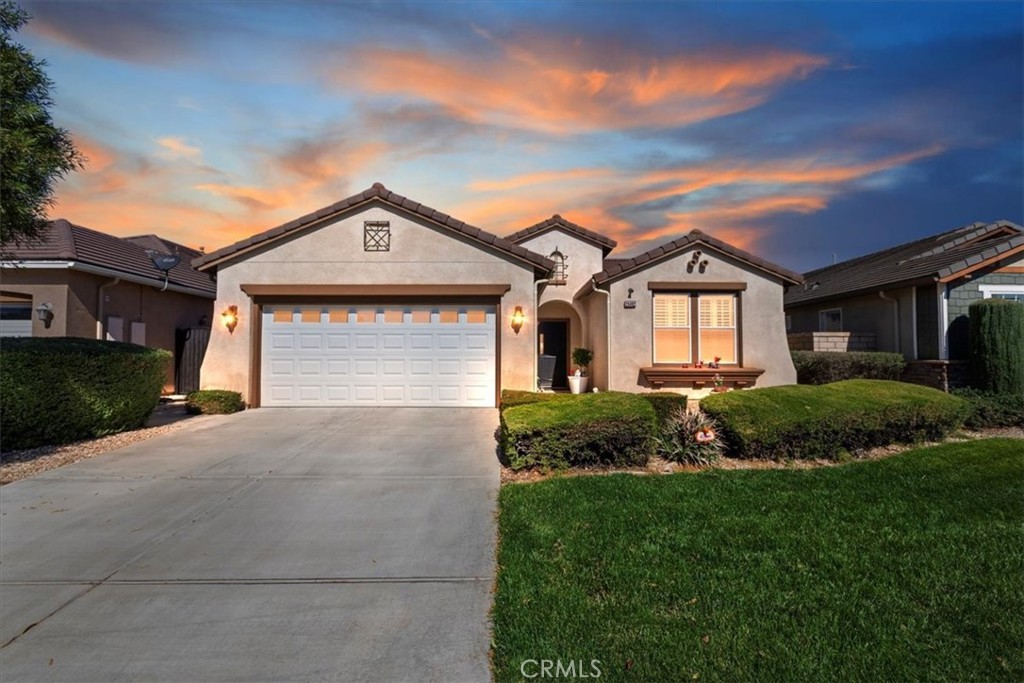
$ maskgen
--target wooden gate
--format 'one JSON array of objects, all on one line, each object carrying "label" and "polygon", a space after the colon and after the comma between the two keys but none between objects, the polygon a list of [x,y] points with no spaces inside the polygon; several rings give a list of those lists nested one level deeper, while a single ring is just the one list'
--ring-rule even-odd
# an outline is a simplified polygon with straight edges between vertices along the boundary
[{"label": "wooden gate", "polygon": [[177,394],[187,394],[200,389],[200,370],[210,337],[211,329],[207,327],[193,327],[176,329],[175,372],[175,390]]}]

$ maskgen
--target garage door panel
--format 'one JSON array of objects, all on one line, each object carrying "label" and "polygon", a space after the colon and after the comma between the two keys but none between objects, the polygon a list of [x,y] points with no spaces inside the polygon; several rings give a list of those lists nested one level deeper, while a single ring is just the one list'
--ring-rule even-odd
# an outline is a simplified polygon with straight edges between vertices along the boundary
[{"label": "garage door panel", "polygon": [[338,307],[292,306],[283,311],[267,305],[263,317],[263,405],[442,405],[494,407],[496,375],[495,350],[495,315],[493,307],[426,306],[380,307],[361,305],[343,309]]}]

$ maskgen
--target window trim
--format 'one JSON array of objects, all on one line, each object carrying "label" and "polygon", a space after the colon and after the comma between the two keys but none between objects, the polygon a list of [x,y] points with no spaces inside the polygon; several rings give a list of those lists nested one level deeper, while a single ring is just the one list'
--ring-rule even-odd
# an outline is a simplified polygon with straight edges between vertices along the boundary
[{"label": "window trim", "polygon": [[[722,367],[743,368],[742,317],[742,290],[733,289],[717,291],[698,288],[681,290],[660,290],[652,291],[651,302],[651,353],[652,367],[677,366],[685,363],[692,365],[702,360],[712,361],[714,359],[701,359],[700,354],[700,333],[701,329],[699,316],[701,296],[732,296],[734,303],[734,328],[707,328],[711,329],[734,329],[734,343],[735,361],[731,363],[723,363]],[[665,296],[686,296],[689,301],[690,361],[658,361],[656,353],[655,329],[687,329],[685,328],[655,328],[655,298]]]},{"label": "window trim", "polygon": [[[818,310],[818,332],[843,332],[843,324],[842,307],[835,307],[837,308],[821,309]],[[839,330],[829,330],[823,329],[822,319],[822,315],[826,313],[830,313],[834,312],[839,312]]]},{"label": "window trim", "polygon": [[1004,284],[979,284],[979,291],[982,293],[983,299],[989,299],[996,295],[1009,294],[1020,295],[1024,295],[1024,285]]}]

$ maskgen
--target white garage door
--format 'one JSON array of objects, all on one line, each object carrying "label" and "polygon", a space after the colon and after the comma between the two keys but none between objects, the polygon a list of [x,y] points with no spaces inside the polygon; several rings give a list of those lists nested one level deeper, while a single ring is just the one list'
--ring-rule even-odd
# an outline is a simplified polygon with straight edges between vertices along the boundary
[{"label": "white garage door", "polygon": [[350,306],[322,305],[266,306],[263,310],[261,404],[267,406],[455,406],[494,407],[496,380],[495,340],[496,306],[476,305],[356,305]]}]

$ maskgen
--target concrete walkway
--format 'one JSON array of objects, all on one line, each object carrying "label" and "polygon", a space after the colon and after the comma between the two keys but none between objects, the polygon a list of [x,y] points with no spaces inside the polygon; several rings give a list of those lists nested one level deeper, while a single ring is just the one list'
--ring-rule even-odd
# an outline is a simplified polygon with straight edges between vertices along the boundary
[{"label": "concrete walkway", "polygon": [[205,419],[185,429],[0,488],[0,670],[5,681],[488,681],[488,613],[494,568],[495,502],[499,479],[493,436],[498,414],[493,409],[263,409]]}]

